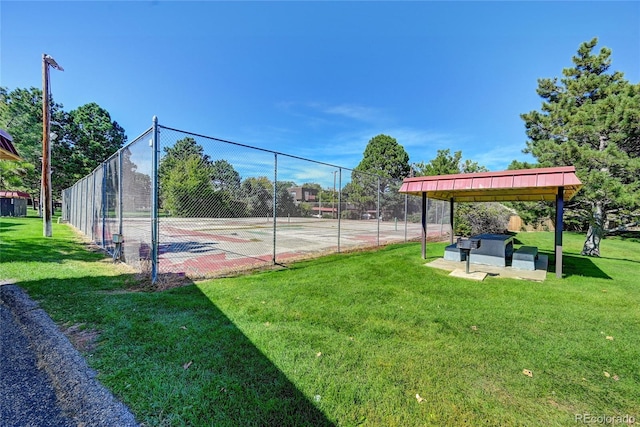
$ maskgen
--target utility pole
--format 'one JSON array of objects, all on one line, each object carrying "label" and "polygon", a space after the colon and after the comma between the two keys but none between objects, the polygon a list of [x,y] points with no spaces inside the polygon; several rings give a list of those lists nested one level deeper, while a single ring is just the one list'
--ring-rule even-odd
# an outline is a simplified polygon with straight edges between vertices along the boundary
[{"label": "utility pole", "polygon": [[50,118],[49,97],[50,93],[49,84],[49,65],[61,71],[64,71],[53,58],[46,54],[43,54],[43,116],[43,140],[42,163],[41,190],[40,202],[43,210],[43,233],[44,237],[52,237],[51,219],[52,215],[52,200],[51,177],[51,158],[50,135]]}]

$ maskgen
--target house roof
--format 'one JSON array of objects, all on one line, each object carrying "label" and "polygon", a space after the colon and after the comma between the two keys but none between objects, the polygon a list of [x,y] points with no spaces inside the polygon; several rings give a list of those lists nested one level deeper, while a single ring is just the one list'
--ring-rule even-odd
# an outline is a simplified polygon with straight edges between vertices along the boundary
[{"label": "house roof", "polygon": [[13,139],[9,133],[2,129],[0,129],[0,160],[11,160],[18,161],[22,160],[19,155],[12,143]]},{"label": "house roof", "polygon": [[426,193],[428,198],[440,200],[452,200],[458,202],[519,201],[555,201],[559,186],[564,188],[563,199],[568,202],[583,185],[575,173],[575,167],[571,166],[561,167],[512,170],[496,172],[488,172],[405,178],[399,192],[415,195]]},{"label": "house roof", "polygon": [[14,191],[0,190],[0,198],[5,198],[26,199],[30,199],[31,197],[28,193],[20,191]]}]

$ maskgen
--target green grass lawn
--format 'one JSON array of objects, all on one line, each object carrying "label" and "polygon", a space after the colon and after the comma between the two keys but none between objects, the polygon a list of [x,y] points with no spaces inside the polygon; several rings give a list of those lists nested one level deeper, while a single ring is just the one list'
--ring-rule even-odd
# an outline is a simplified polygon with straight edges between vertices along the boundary
[{"label": "green grass lawn", "polygon": [[[54,238],[44,239],[39,218],[0,219],[0,279],[11,278],[31,295],[64,330],[75,325],[73,337],[100,379],[146,426],[289,425],[392,426],[493,425],[497,426],[576,425],[577,414],[640,417],[640,239],[604,239],[601,259],[579,256],[584,236],[565,232],[564,278],[559,280],[551,270],[543,283],[490,277],[481,282],[449,277],[447,272],[425,267],[419,244],[392,245],[377,251],[334,255],[291,265],[286,269],[202,282],[160,292],[135,292],[136,276],[86,248],[67,225],[53,223]],[[553,262],[553,233],[519,233],[517,243],[538,246]],[[442,256],[445,243],[428,245],[429,260]]]}]

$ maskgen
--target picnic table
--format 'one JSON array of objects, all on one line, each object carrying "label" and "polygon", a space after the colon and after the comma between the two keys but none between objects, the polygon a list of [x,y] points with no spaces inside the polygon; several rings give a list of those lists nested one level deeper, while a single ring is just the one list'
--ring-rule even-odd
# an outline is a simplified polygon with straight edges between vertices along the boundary
[{"label": "picnic table", "polygon": [[478,248],[470,250],[470,263],[490,265],[505,267],[510,264],[513,254],[513,236],[502,234],[483,233],[475,236],[471,236],[471,239],[478,239],[482,242]]},{"label": "picnic table", "polygon": [[470,237],[469,240],[479,240],[480,244],[476,247],[464,250],[455,243],[446,247],[445,250],[444,259],[454,261],[465,261],[468,253],[470,263],[490,265],[505,267],[510,265],[513,255],[513,237],[509,235],[501,234],[484,233],[476,235]]}]

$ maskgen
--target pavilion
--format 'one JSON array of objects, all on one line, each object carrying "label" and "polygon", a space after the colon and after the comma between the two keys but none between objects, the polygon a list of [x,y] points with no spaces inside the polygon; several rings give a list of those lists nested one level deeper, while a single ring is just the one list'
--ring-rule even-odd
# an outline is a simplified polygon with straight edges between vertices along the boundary
[{"label": "pavilion", "polygon": [[19,155],[17,151],[13,145],[13,139],[11,135],[7,132],[0,128],[0,160],[7,160],[18,161],[22,160]]},{"label": "pavilion", "polygon": [[[27,200],[31,198],[27,192],[0,190],[0,216],[26,216],[26,212]],[[13,145],[13,138],[9,133],[2,129],[0,129],[0,160],[17,161],[21,161],[22,159]]]},{"label": "pavilion", "polygon": [[[555,255],[556,277],[562,277],[562,238],[564,203],[572,198],[582,185],[575,173],[575,166],[542,168],[459,174],[405,178],[399,192],[422,197],[422,257],[426,260],[427,212],[427,198],[450,202],[450,223],[454,231],[454,202],[544,201],[555,201]],[[453,230],[450,237],[453,244]]]}]

